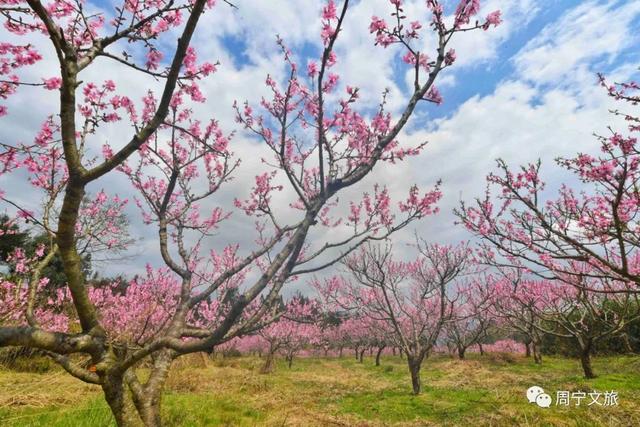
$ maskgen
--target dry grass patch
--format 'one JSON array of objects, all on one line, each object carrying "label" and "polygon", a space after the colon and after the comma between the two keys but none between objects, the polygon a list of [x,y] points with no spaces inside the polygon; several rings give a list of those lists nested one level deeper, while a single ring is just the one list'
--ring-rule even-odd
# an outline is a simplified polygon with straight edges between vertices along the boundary
[{"label": "dry grass patch", "polygon": [[79,401],[83,401],[90,397],[99,395],[100,391],[99,387],[81,382],[69,376],[66,372],[56,371],[47,374],[27,373],[18,373],[7,371],[0,371],[0,408],[18,408],[22,407],[41,408],[49,406],[62,406],[71,405]]},{"label": "dry grass patch", "polygon": [[508,385],[516,384],[520,381],[520,377],[516,374],[510,372],[490,369],[487,364],[477,360],[452,360],[439,363],[436,368],[444,374],[432,380],[433,384],[441,387],[454,388],[464,388],[468,387],[479,388],[485,388],[489,390],[498,390]]}]

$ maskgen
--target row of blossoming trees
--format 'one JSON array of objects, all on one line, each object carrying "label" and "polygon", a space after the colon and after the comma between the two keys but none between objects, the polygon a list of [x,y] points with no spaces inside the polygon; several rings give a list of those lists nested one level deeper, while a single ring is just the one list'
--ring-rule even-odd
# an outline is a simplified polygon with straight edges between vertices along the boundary
[{"label": "row of blossoming trees", "polygon": [[[268,325],[256,336],[251,335],[234,340],[229,345],[244,352],[267,355],[263,371],[270,371],[273,366],[273,355],[279,351],[291,365],[293,356],[303,350],[326,356],[331,349],[334,355],[342,356],[345,349],[354,350],[356,359],[362,362],[365,351],[375,352],[375,364],[379,365],[382,352],[406,357],[414,393],[418,394],[421,388],[420,369],[431,354],[449,352],[464,360],[466,351],[523,353],[532,351],[535,362],[541,363],[542,338],[546,336],[567,338],[570,345],[577,346],[585,377],[594,377],[590,359],[599,340],[615,338],[624,341],[630,324],[640,319],[640,307],[635,296],[625,292],[599,293],[542,280],[525,279],[520,275],[503,277],[480,273],[479,266],[467,245],[443,246],[420,242],[417,246],[420,255],[412,263],[394,260],[390,245],[366,245],[342,261],[344,274],[313,283],[319,294],[319,300],[292,299],[283,311],[284,319]],[[520,342],[513,341],[507,337],[516,337]]]},{"label": "row of blossoming trees", "polygon": [[462,204],[455,212],[464,226],[480,239],[478,260],[498,272],[499,278],[492,280],[512,296],[500,304],[498,311],[536,345],[540,343],[540,334],[549,334],[572,339],[579,349],[585,377],[594,377],[590,359],[594,346],[613,335],[621,335],[629,349],[628,326],[640,317],[638,305],[640,256],[638,236],[640,153],[636,136],[640,130],[640,119],[634,110],[640,101],[640,86],[634,82],[608,84],[601,74],[600,83],[621,107],[611,112],[615,117],[622,118],[626,128],[615,130],[609,126],[609,135],[596,135],[601,148],[598,156],[582,153],[573,158],[557,158],[557,164],[579,178],[576,186],[561,185],[555,198],[545,188],[539,161],[513,170],[502,160],[498,160],[498,172],[487,177],[488,187],[485,196],[470,204]]},{"label": "row of blossoming trees", "polygon": [[[336,52],[351,3],[328,1],[319,6],[321,26],[318,57],[302,68],[284,40],[277,40],[287,73],[286,79],[265,78],[269,95],[255,107],[251,101],[234,103],[237,124],[259,141],[264,160],[250,191],[236,187],[237,200],[226,206],[220,190],[233,187],[232,178],[243,170],[234,152],[232,138],[215,119],[203,120],[196,105],[209,103],[197,83],[216,71],[217,64],[199,60],[191,41],[204,14],[213,13],[214,0],[124,1],[111,12],[84,1],[0,0],[0,9],[10,41],[0,43],[0,100],[0,116],[11,117],[12,101],[25,90],[58,90],[59,100],[30,142],[23,143],[3,134],[0,168],[3,182],[0,199],[15,216],[0,227],[3,236],[11,236],[23,220],[45,237],[33,251],[18,247],[3,260],[11,266],[0,285],[0,347],[19,346],[40,350],[77,379],[99,385],[118,425],[160,425],[162,389],[175,358],[240,342],[267,354],[266,372],[276,352],[283,351],[290,364],[295,354],[313,345],[327,350],[335,345],[354,349],[361,359],[366,348],[397,348],[406,357],[415,393],[420,391],[420,365],[440,345],[446,341],[462,358],[469,347],[483,342],[492,326],[510,327],[531,342],[537,356],[542,333],[573,335],[583,348],[585,372],[594,341],[623,331],[637,314],[637,273],[635,227],[637,156],[634,139],[616,135],[602,140],[607,160],[586,156],[560,162],[597,189],[578,198],[566,187],[558,201],[542,205],[537,194],[541,186],[535,165],[514,177],[502,163],[506,178],[491,176],[490,183],[501,187],[502,206],[495,210],[489,196],[475,207],[462,206],[458,213],[464,224],[486,242],[478,255],[466,245],[450,247],[418,242],[419,257],[411,262],[396,260],[384,241],[397,231],[435,212],[440,195],[439,187],[423,192],[411,185],[404,199],[393,201],[383,181],[366,190],[362,182],[381,166],[401,168],[404,158],[421,154],[424,145],[403,145],[399,136],[418,107],[443,101],[434,83],[443,69],[453,66],[457,55],[447,46],[455,35],[500,24],[499,11],[479,18],[480,1],[462,0],[450,11],[434,0],[423,5],[432,16],[430,22],[409,21],[401,0],[390,0],[391,21],[374,16],[368,26],[376,46],[395,50],[412,75],[405,102],[395,117],[388,111],[386,92],[375,110],[360,104],[360,89],[344,84],[335,72]],[[165,265],[146,268],[146,273],[126,283],[119,281],[95,286],[82,265],[86,256],[125,249],[130,244],[122,211],[132,192],[146,225],[155,231],[155,245]],[[162,85],[159,93],[148,91],[138,100],[119,90],[117,80],[88,81],[86,75],[109,62]],[[339,263],[345,275],[314,282],[322,301],[298,299],[283,303],[280,294],[285,284]],[[253,246],[212,238],[218,231],[237,227],[230,216],[247,216],[256,224]],[[115,173],[127,179],[130,187],[120,196],[100,189]],[[45,42],[59,69],[37,68],[42,55],[31,41]],[[635,103],[635,84],[610,88],[611,95]],[[52,262],[60,262],[65,281],[55,286],[46,273]],[[104,134],[114,127],[128,130],[128,137],[105,145]],[[25,185],[42,201],[35,210],[23,198]],[[337,316],[334,327],[318,320],[325,311]],[[419,51],[423,38],[432,41],[432,52]],[[348,204],[337,197],[349,190]],[[626,116],[637,133],[637,119]],[[289,210],[278,209],[287,196]],[[496,269],[480,273],[487,264]],[[352,191],[362,188],[360,199]]]}]

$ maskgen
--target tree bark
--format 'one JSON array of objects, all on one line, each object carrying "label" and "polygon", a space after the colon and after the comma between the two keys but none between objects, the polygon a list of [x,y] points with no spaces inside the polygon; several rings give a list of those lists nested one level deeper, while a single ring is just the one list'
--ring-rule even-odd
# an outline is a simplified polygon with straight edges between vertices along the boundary
[{"label": "tree bark", "polygon": [[421,390],[421,382],[420,375],[421,363],[417,360],[412,357],[407,357],[408,365],[411,377],[413,394],[416,395],[420,394]]},{"label": "tree bark", "polygon": [[375,360],[375,366],[380,366],[380,358],[383,351],[385,347],[386,346],[382,346],[378,348]]},{"label": "tree bark", "polygon": [[532,344],[532,349],[533,353],[534,361],[536,364],[541,364],[542,362],[542,355],[541,355],[538,343],[534,341]]},{"label": "tree bark", "polygon": [[273,372],[274,368],[274,353],[272,352],[268,352],[267,354],[265,363],[261,369],[261,373],[265,374]]},{"label": "tree bark", "polygon": [[530,342],[526,342],[525,344],[526,354],[525,356],[528,358],[529,357],[531,357],[531,344]]},{"label": "tree bark", "polygon": [[634,351],[631,345],[629,337],[627,333],[623,333],[621,337],[624,346],[627,353],[632,354],[634,353]]},{"label": "tree bark", "polygon": [[593,370],[591,363],[591,346],[589,343],[587,346],[583,347],[581,352],[580,359],[585,378],[589,379],[596,378],[596,376]]},{"label": "tree bark", "polygon": [[123,381],[123,378],[119,376],[106,376],[105,382],[102,386],[105,398],[108,404],[117,426],[120,427],[129,427],[142,425],[140,418],[136,415],[136,411],[131,398],[128,394]]},{"label": "tree bark", "polygon": [[359,362],[362,363],[363,363],[363,357],[366,350],[366,348],[362,348],[364,349],[360,350],[359,357]]},{"label": "tree bark", "polygon": [[458,356],[460,360],[464,360],[465,358],[465,356],[466,348],[462,347],[458,347]]},{"label": "tree bark", "polygon": [[154,358],[153,367],[149,379],[142,389],[137,394],[132,387],[134,403],[143,422],[146,427],[158,427],[162,425],[161,416],[161,408],[162,394],[166,380],[169,374],[172,363],[177,355],[171,350],[161,350],[158,355]]},{"label": "tree bark", "polygon": [[484,351],[482,343],[478,343],[480,354],[480,355],[484,355]]}]

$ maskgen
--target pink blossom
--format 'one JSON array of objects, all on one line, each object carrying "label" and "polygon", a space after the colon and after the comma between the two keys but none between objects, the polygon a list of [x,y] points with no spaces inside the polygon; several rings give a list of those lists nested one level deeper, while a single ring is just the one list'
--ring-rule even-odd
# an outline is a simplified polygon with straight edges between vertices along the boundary
[{"label": "pink blossom", "polygon": [[154,70],[158,68],[159,64],[163,57],[163,53],[161,51],[154,49],[152,49],[148,51],[147,56],[146,68],[150,70]]},{"label": "pink blossom", "polygon": [[322,13],[322,19],[328,20],[332,20],[337,18],[336,13],[336,6],[334,0],[329,0],[326,6],[323,8]]},{"label": "pink blossom", "polygon": [[387,29],[387,25],[385,21],[375,16],[374,15],[371,19],[371,23],[369,27],[370,34],[371,33],[378,33],[382,31]]},{"label": "pink blossom", "polygon": [[483,26],[483,27],[486,31],[492,24],[495,28],[496,27],[502,22],[501,13],[500,9],[490,13],[486,18],[486,22]]},{"label": "pink blossom", "polygon": [[45,89],[52,90],[58,89],[61,87],[62,83],[62,79],[59,77],[54,77],[47,79],[43,79]]},{"label": "pink blossom", "polygon": [[456,53],[454,49],[451,49],[446,53],[444,61],[447,66],[451,65],[455,62],[456,58]]},{"label": "pink blossom", "polygon": [[318,71],[318,66],[316,62],[312,61],[310,61],[307,66],[307,73],[309,77],[313,78],[317,75]]},{"label": "pink blossom", "polygon": [[425,95],[424,99],[434,103],[438,105],[440,105],[443,103],[443,99],[437,87],[435,86],[431,86],[428,91]]}]

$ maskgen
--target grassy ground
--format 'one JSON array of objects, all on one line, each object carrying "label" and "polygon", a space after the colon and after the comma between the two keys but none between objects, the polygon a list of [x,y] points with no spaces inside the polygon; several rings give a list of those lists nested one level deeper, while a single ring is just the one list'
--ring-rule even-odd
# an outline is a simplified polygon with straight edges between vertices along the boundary
[{"label": "grassy ground", "polygon": [[[592,380],[583,380],[577,360],[546,358],[541,367],[522,357],[511,362],[497,357],[471,355],[469,360],[459,361],[444,356],[425,360],[422,372],[424,392],[419,396],[411,396],[407,367],[399,357],[385,357],[380,367],[375,367],[370,357],[362,365],[351,358],[318,358],[296,359],[290,370],[281,362],[274,373],[266,375],[258,374],[262,361],[253,357],[232,358],[215,361],[189,371],[177,365],[170,378],[163,403],[164,418],[167,426],[413,426],[436,425],[511,426],[640,426],[640,357],[595,358],[594,368],[599,377]],[[114,425],[98,388],[83,384],[58,371],[41,374],[0,371],[0,426],[94,427]],[[619,407],[590,406],[541,408],[526,401],[525,390],[532,385],[540,385],[555,399],[556,390],[578,391],[615,390],[619,395]]]}]

